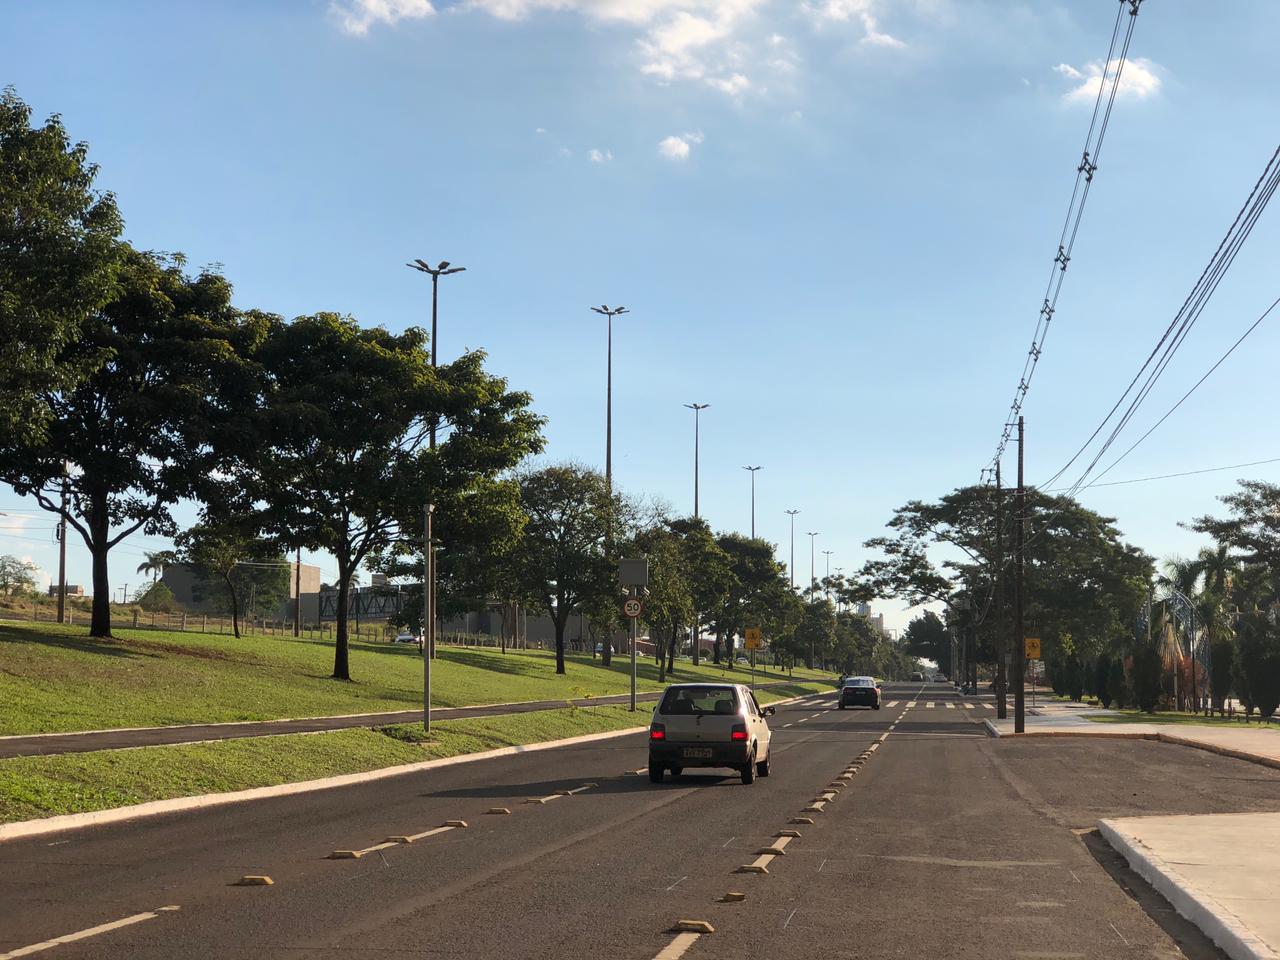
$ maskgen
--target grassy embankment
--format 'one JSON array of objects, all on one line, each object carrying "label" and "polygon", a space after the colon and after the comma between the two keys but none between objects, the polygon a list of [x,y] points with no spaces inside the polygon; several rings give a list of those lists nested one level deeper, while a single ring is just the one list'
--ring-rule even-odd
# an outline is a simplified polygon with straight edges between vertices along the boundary
[{"label": "grassy embankment", "polygon": [[[140,726],[272,719],[414,709],[421,704],[422,662],[416,647],[363,642],[351,644],[351,683],[332,681],[332,642],[265,636],[240,638],[207,634],[120,630],[113,641],[89,639],[84,628],[44,624],[0,625],[0,735]],[[433,705],[444,707],[515,701],[556,700],[627,693],[629,686],[629,660],[617,656],[609,669],[587,655],[568,656],[566,675],[555,675],[553,653],[535,650],[502,654],[497,649],[440,647],[432,669]],[[728,678],[745,683],[750,671],[678,662],[672,681]],[[639,662],[639,690],[660,690],[653,660]],[[794,680],[831,682],[826,674],[796,669]],[[757,683],[788,680],[783,672],[756,670]]]}]

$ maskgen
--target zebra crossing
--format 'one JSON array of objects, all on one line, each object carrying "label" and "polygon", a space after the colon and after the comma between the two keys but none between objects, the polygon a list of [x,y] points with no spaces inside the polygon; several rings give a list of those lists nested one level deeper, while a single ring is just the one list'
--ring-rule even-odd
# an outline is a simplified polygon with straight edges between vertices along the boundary
[{"label": "zebra crossing", "polygon": [[[917,708],[930,709],[955,709],[976,711],[996,709],[994,703],[980,702],[961,702],[945,701],[921,700],[916,702]],[[884,706],[888,708],[896,707],[903,701],[897,700],[885,701]]]}]

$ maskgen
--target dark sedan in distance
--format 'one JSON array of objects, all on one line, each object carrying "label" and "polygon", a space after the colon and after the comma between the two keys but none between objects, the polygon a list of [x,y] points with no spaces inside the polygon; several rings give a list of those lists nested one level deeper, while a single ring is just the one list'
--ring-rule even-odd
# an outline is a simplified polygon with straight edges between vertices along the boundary
[{"label": "dark sedan in distance", "polygon": [[838,706],[842,710],[849,706],[864,706],[879,710],[881,706],[881,690],[874,678],[867,676],[846,678],[840,692]]}]

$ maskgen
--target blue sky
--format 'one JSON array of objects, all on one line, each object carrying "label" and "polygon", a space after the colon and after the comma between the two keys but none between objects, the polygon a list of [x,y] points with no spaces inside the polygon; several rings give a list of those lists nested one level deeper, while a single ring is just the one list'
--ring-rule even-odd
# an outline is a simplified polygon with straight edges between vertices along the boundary
[{"label": "blue sky", "polygon": [[[975,481],[994,448],[1031,336],[1115,14],[1114,0],[1014,3],[973,0],[524,0],[163,3],[0,4],[0,76],[42,116],[57,111],[101,166],[100,185],[116,191],[132,243],[223,265],[241,304],[292,315],[332,309],[396,329],[427,320],[428,282],[403,264],[413,257],[454,260],[469,271],[442,282],[441,355],[476,347],[548,417],[549,458],[604,463],[604,326],[589,305],[623,303],[633,311],[615,325],[615,482],[691,511],[693,422],[684,402],[703,401],[702,512],[717,528],[749,528],[748,464],[759,464],[757,531],[787,549],[787,507],[846,572],[857,568],[895,506]],[[1184,298],[1275,146],[1273,52],[1280,7],[1266,0],[1207,5],[1186,0],[1146,0],[1057,317],[1027,404],[1029,482],[1054,474],[1111,405]],[[1197,394],[1107,479],[1126,479],[1280,457],[1270,426],[1280,387],[1273,373],[1280,319],[1263,325]],[[1272,301],[1278,214],[1265,215],[1197,327],[1126,436],[1138,437]],[[1193,552],[1199,541],[1176,524],[1211,509],[1239,474],[1280,480],[1280,464],[1088,491],[1083,498],[1154,555]],[[0,548],[55,569],[49,520],[0,518]],[[151,541],[135,536],[113,554],[113,583],[125,584]],[[69,580],[87,580],[88,556],[72,542]],[[797,538],[799,579],[808,575],[808,539]],[[893,627],[906,622],[899,604],[880,603]],[[0,491],[0,511],[30,508]]]}]

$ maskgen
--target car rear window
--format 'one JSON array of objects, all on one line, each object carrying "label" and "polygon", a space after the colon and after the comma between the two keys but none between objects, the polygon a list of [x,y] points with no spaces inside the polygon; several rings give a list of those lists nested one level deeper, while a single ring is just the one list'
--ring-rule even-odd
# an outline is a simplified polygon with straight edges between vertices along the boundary
[{"label": "car rear window", "polygon": [[727,714],[737,713],[739,708],[736,690],[732,687],[716,686],[690,686],[668,689],[663,698],[659,712],[666,715]]},{"label": "car rear window", "polygon": [[869,678],[853,678],[846,681],[846,686],[869,687],[874,686],[874,682]]}]

